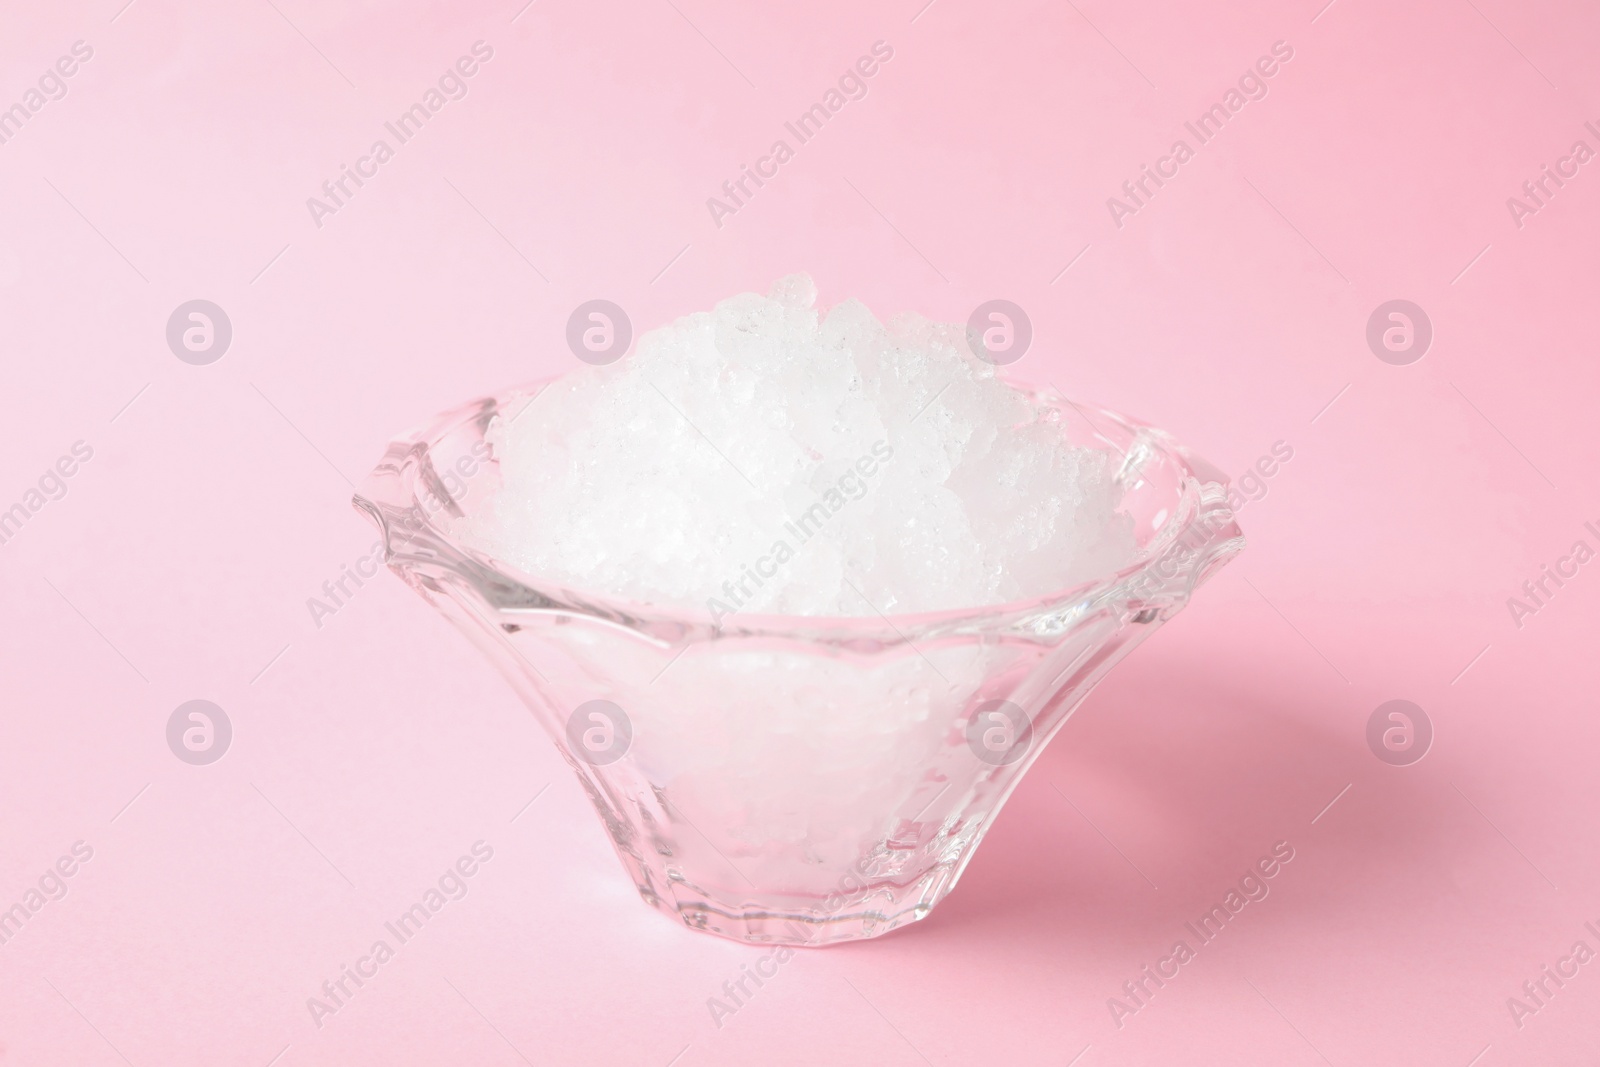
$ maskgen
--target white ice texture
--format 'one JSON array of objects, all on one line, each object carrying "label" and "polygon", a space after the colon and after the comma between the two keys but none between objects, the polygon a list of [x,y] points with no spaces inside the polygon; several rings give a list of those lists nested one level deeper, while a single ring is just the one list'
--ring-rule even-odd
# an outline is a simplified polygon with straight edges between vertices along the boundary
[{"label": "white ice texture", "polygon": [[1001,380],[992,365],[972,355],[961,330],[906,313],[882,324],[856,299],[819,312],[812,278],[799,274],[779,281],[768,296],[745,293],[641,336],[634,354],[610,366],[577,368],[495,421],[488,433],[501,484],[457,530],[466,542],[544,583],[663,607],[686,608],[728,626],[739,615],[873,616],[993,605],[1057,592],[1127,565],[1135,554],[1132,520],[1118,511],[1117,455],[1067,444],[1059,415]]}]

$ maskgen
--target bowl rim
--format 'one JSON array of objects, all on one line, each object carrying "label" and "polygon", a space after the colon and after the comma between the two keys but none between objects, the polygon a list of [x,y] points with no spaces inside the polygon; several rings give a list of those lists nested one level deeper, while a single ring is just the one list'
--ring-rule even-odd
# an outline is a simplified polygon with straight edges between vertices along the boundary
[{"label": "bowl rim", "polygon": [[[1124,456],[1116,477],[1137,479],[1156,458],[1175,465],[1179,483],[1177,499],[1132,564],[1069,587],[1002,603],[886,615],[868,600],[874,615],[792,615],[737,612],[714,624],[702,608],[644,602],[530,574],[456,539],[433,521],[439,513],[465,514],[449,492],[431,491],[439,506],[424,517],[416,482],[427,473],[442,490],[444,484],[431,464],[431,448],[476,421],[480,431],[515,402],[531,402],[563,376],[556,375],[498,391],[442,412],[421,426],[392,440],[382,458],[351,499],[378,527],[383,537],[384,562],[412,585],[422,578],[435,591],[441,584],[473,593],[478,607],[494,612],[509,631],[532,616],[567,615],[624,627],[647,639],[674,644],[740,638],[804,639],[858,646],[894,645],[961,634],[1056,639],[1082,621],[1112,608],[1136,616],[1171,615],[1210,573],[1245,546],[1228,499],[1228,478],[1162,430],[1108,408],[1076,402],[1055,389],[1011,383],[1038,406],[1081,416],[1097,439]],[[1126,448],[1101,429],[1102,419],[1127,436]],[[1170,576],[1154,573],[1169,560],[1179,564]]]}]

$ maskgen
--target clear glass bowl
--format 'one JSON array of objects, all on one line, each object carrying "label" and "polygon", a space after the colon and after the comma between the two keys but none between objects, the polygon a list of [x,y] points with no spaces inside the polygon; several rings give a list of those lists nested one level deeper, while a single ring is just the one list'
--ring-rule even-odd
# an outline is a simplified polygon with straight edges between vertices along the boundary
[{"label": "clear glass bowl", "polygon": [[1157,429],[1038,391],[1033,397],[1061,414],[1059,425],[1071,441],[1121,454],[1118,477],[1140,550],[1131,566],[1075,588],[998,606],[890,617],[734,616],[717,629],[704,613],[634,603],[523,573],[467,546],[451,533],[498,489],[498,467],[484,433],[501,411],[515,415],[539,383],[447,412],[421,431],[394,442],[354,502],[380,526],[390,567],[466,633],[507,676],[571,764],[644,901],[696,929],[751,943],[811,945],[873,937],[924,917],[951,888],[1021,777],[1090,689],[1117,661],[1185,605],[1198,584],[1243,547],[1222,475]]}]

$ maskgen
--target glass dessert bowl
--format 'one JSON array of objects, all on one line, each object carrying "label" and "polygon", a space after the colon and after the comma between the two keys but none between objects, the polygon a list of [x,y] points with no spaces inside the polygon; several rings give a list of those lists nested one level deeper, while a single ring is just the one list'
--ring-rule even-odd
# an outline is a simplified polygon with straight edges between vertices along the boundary
[{"label": "glass dessert bowl", "polygon": [[1112,666],[1184,606],[1200,583],[1244,547],[1221,474],[1160,431],[1119,415],[1032,391],[1071,442],[1120,455],[1121,510],[1133,519],[1137,554],[1126,567],[1071,588],[1012,603],[930,613],[847,617],[732,615],[715,623],[704,611],[639,604],[520,571],[464,543],[461,527],[499,489],[498,463],[485,433],[496,416],[520,417],[539,383],[447,412],[421,431],[392,443],[354,502],[381,529],[389,567],[464,631],[509,679],[574,769],[643,900],[696,929],[751,943],[813,945],[874,937],[924,917],[950,891],[1021,777],[1087,693]]}]

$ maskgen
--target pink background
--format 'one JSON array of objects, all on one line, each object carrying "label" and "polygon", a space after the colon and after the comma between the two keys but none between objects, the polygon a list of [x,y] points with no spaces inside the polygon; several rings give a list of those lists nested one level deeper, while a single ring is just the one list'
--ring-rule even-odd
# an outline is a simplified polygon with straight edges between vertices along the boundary
[{"label": "pink background", "polygon": [[[94,56],[0,151],[1,509],[81,439],[94,456],[0,551],[4,740],[0,747],[0,909],[14,904],[79,839],[94,855],[0,952],[0,1064],[921,1064],[1575,1064],[1600,1056],[1600,960],[1517,1025],[1506,1002],[1600,923],[1596,690],[1600,563],[1590,563],[1519,629],[1505,601],[1599,523],[1594,298],[1600,253],[1600,162],[1591,162],[1519,229],[1505,201],[1600,123],[1600,9],[1568,0],[1140,2],[737,5],[717,0],[436,4],[103,0],[77,5],[8,4],[0,18],[0,108],[82,39]],[[1251,547],[1088,700],[1016,794],[952,896],[928,921],[883,940],[800,954],[719,1029],[706,1003],[762,951],[685,931],[639,903],[568,769],[497,674],[411,592],[385,573],[317,628],[306,603],[374,540],[348,499],[391,435],[467,398],[571,366],[562,330],[579,301],[611,298],[643,329],[799,268],[813,271],[822,294],[959,321],[992,296],[1026,307],[1037,337],[1013,374],[1156,422],[1235,475],[1283,440],[1295,451],[1241,516]],[[455,901],[318,1030],[305,1004],[477,839],[495,854]],[[1271,888],[1120,1028],[1106,1004],[1278,840],[1296,851]],[[895,57],[749,204],[717,228],[704,203],[881,38]],[[1281,39],[1294,59],[1136,215],[1115,226],[1105,202]],[[494,58],[334,216],[312,223],[311,197],[480,38]],[[163,337],[172,309],[195,297],[218,302],[233,321],[232,348],[209,367],[180,363]],[[167,716],[194,697],[220,703],[236,732],[220,763],[190,767],[166,748]],[[1386,766],[1364,740],[1372,709],[1396,697],[1420,704],[1437,734],[1421,763]],[[1373,308],[1400,297],[1424,307],[1436,336],[1419,363],[1384,364],[1364,341]]]}]

